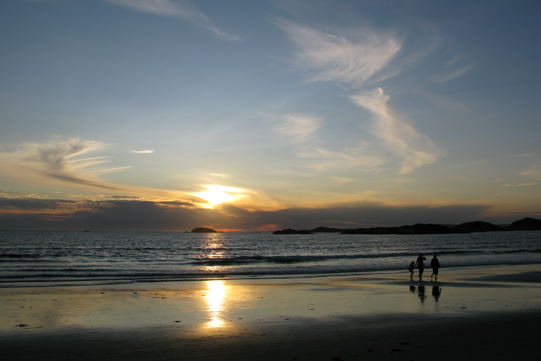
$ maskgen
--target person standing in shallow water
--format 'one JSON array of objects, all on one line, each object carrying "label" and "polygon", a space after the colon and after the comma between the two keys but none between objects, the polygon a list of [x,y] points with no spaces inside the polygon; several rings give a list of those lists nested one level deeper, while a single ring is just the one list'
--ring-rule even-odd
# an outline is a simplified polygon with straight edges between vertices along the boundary
[{"label": "person standing in shallow water", "polygon": [[415,264],[418,269],[419,275],[419,281],[422,281],[422,277],[424,270],[425,267],[424,262],[427,259],[421,254],[420,253],[416,261],[416,264]]},{"label": "person standing in shallow water", "polygon": [[433,278],[434,276],[436,283],[438,280],[438,276],[440,265],[439,261],[436,254],[435,253],[431,261],[430,265],[432,269],[431,281]]}]

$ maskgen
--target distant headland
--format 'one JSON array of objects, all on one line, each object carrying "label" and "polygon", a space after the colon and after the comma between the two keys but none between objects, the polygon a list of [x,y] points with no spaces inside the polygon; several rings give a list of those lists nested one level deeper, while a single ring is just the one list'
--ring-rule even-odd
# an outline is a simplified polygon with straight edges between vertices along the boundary
[{"label": "distant headland", "polygon": [[205,227],[197,227],[193,229],[192,228],[191,233],[218,233],[217,231],[211,228]]},{"label": "distant headland", "polygon": [[541,219],[529,218],[527,217],[504,226],[492,224],[488,222],[478,221],[462,223],[457,225],[427,224],[423,224],[405,225],[397,227],[379,227],[363,228],[347,229],[323,227],[322,226],[309,230],[304,230],[286,229],[273,232],[273,234],[302,234],[325,233],[358,234],[438,234],[461,233],[486,232],[507,231],[536,230],[541,230]]}]

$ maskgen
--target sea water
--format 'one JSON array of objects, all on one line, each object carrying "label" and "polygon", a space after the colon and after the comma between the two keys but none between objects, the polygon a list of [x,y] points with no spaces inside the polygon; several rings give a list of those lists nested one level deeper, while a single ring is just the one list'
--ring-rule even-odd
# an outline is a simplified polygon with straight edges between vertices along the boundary
[{"label": "sea water", "polygon": [[442,267],[473,266],[485,265],[541,263],[541,231],[492,232],[464,234],[418,235],[346,235],[331,233],[300,235],[276,235],[269,233],[140,233],[118,232],[60,232],[0,231],[0,287],[79,284],[127,283],[132,282],[221,278],[278,277],[303,276],[388,270],[406,270],[410,262],[415,260],[419,253],[425,254],[429,262],[432,253],[437,253]]}]

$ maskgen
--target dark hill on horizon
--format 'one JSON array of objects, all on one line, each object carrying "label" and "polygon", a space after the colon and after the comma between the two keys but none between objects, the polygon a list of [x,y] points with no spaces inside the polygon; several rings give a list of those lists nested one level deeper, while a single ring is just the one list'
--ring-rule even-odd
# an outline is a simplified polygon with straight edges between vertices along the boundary
[{"label": "dark hill on horizon", "polygon": [[527,217],[514,222],[508,226],[499,226],[488,222],[480,221],[467,222],[456,225],[428,224],[419,223],[412,225],[405,225],[397,227],[374,227],[366,228],[344,229],[319,226],[311,230],[304,230],[286,229],[273,232],[273,234],[300,234],[323,233],[360,234],[438,234],[461,233],[486,232],[511,231],[528,230],[541,230],[541,219],[536,219]]},{"label": "dark hill on horizon", "polygon": [[510,230],[541,230],[541,219],[536,219],[527,217],[520,220],[514,222],[507,228]]}]

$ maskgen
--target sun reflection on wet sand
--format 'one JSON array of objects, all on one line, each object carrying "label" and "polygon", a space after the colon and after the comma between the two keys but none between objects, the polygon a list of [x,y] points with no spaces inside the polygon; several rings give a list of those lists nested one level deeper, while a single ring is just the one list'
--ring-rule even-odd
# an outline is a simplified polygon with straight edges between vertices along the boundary
[{"label": "sun reflection on wet sand", "polygon": [[206,282],[207,288],[207,292],[205,296],[205,299],[207,303],[207,310],[209,313],[210,319],[205,325],[210,328],[219,328],[225,326],[225,322],[222,318],[222,313],[224,310],[224,305],[227,293],[228,288],[223,280],[210,280]]}]

